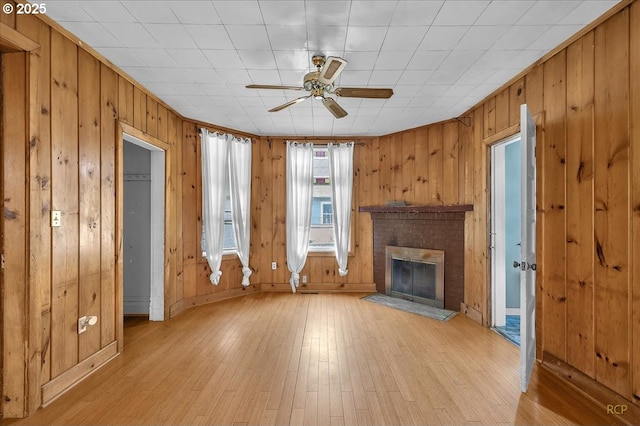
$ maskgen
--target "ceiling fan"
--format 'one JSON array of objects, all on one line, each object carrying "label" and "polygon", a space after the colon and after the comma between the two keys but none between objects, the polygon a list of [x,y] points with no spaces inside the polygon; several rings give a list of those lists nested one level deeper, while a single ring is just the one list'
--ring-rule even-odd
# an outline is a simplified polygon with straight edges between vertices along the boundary
[{"label": "ceiling fan", "polygon": [[389,99],[393,94],[393,90],[389,88],[352,88],[344,87],[334,88],[333,83],[348,63],[342,58],[330,56],[327,58],[321,55],[314,55],[311,60],[318,70],[305,74],[303,81],[303,86],[255,85],[247,85],[246,88],[255,89],[303,90],[309,91],[310,94],[293,100],[269,110],[269,112],[276,112],[301,102],[311,97],[322,101],[323,105],[337,118],[343,118],[348,114],[333,98],[324,96],[327,94],[331,94],[342,97],[367,98]]}]

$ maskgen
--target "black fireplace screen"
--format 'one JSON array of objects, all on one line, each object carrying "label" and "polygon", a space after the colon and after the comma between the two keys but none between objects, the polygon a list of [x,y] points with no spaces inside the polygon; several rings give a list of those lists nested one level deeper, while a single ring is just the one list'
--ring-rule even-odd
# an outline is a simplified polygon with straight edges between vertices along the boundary
[{"label": "black fireplace screen", "polygon": [[436,300],[436,265],[432,263],[420,262],[392,258],[392,280],[391,287],[392,291],[419,298]]}]

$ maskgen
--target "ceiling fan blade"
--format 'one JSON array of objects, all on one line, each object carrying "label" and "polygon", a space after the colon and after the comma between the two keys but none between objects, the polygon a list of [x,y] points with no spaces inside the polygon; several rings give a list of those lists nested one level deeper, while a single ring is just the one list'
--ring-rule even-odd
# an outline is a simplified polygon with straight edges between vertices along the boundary
[{"label": "ceiling fan blade", "polygon": [[330,56],[326,60],[322,68],[318,77],[318,81],[323,84],[327,85],[332,84],[342,71],[347,64],[347,61],[343,59],[338,57],[334,57]]},{"label": "ceiling fan blade", "polygon": [[322,101],[323,105],[338,119],[347,116],[348,113],[339,105],[336,103],[334,99],[330,98],[323,98]]},{"label": "ceiling fan blade", "polygon": [[312,96],[311,95],[307,96],[306,96],[295,99],[279,106],[269,110],[269,112],[276,112],[301,102]]},{"label": "ceiling fan blade", "polygon": [[335,88],[334,93],[338,96],[345,97],[368,98],[377,98],[386,99],[390,98],[393,94],[393,90],[389,88],[352,88],[342,87],[340,88]]},{"label": "ceiling fan blade", "polygon": [[253,89],[271,89],[290,90],[301,90],[305,89],[302,87],[294,86],[290,86],[268,85],[257,85],[254,84],[245,86],[246,88]]}]

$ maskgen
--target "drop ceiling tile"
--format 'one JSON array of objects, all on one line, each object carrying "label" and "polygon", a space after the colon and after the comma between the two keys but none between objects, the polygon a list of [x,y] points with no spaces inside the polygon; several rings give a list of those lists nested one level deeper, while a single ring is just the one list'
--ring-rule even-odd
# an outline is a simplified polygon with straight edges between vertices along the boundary
[{"label": "drop ceiling tile", "polygon": [[519,69],[521,70],[527,67],[542,57],[546,52],[542,50],[524,50],[520,52],[514,52],[514,58],[506,64],[504,68],[509,69]]},{"label": "drop ceiling tile", "polygon": [[396,6],[396,1],[381,0],[377,1],[363,1],[355,0],[351,2],[349,18],[349,25],[360,26],[381,26],[385,27],[389,25],[394,14]]},{"label": "drop ceiling tile", "polygon": [[131,52],[140,58],[144,62],[145,66],[149,67],[158,68],[174,68],[178,66],[178,63],[170,56],[168,54],[165,49],[156,49],[140,48],[131,49]]},{"label": "drop ceiling tile", "polygon": [[[211,96],[227,96],[231,95],[231,91],[230,87],[223,83],[217,83],[219,84],[213,83],[215,84],[201,84],[204,93]],[[243,90],[247,90],[244,87]]]},{"label": "drop ceiling tile", "polygon": [[382,86],[386,87],[391,86],[391,87],[395,86],[398,82],[403,72],[402,70],[380,70],[374,69],[369,80],[369,86]]},{"label": "drop ceiling tile", "polygon": [[551,25],[556,23],[562,19],[579,4],[574,0],[542,0],[535,3],[521,19],[517,21],[517,24],[522,25]]},{"label": "drop ceiling tile", "polygon": [[302,86],[303,82],[304,75],[309,71],[306,70],[302,71],[284,70],[280,69],[279,72],[280,76],[280,80],[283,85],[292,86]]},{"label": "drop ceiling tile", "polygon": [[396,25],[410,26],[417,25],[431,25],[437,14],[442,6],[443,1],[400,1],[397,5],[391,24]]},{"label": "drop ceiling tile", "polygon": [[237,51],[229,49],[222,50],[203,50],[201,51],[212,66],[217,69],[244,69],[244,64],[240,58]]},{"label": "drop ceiling tile", "polygon": [[428,81],[431,84],[447,84],[449,85],[455,83],[465,72],[467,68],[455,68],[453,69],[439,69],[434,71],[429,78]]},{"label": "drop ceiling tile", "polygon": [[121,43],[126,47],[137,48],[135,47],[146,48],[157,48],[161,46],[158,43],[141,23],[108,23],[104,25],[113,36],[120,40]]},{"label": "drop ceiling tile", "polygon": [[123,3],[125,8],[135,17],[137,21],[145,24],[150,23],[163,24],[178,23],[178,19],[171,9],[168,2],[154,2],[152,3],[148,1],[128,1]]},{"label": "drop ceiling tile", "polygon": [[373,69],[378,58],[378,52],[352,52],[348,51],[344,53],[343,58],[348,61],[347,66],[349,70],[369,70]]},{"label": "drop ceiling tile", "polygon": [[81,5],[82,9],[92,16],[96,21],[103,22],[136,22],[136,18],[119,2],[91,1],[83,1]]},{"label": "drop ceiling tile", "polygon": [[224,25],[235,48],[239,50],[266,50],[271,48],[265,27],[262,25]]},{"label": "drop ceiling tile", "polygon": [[309,61],[308,52],[304,50],[291,51],[287,50],[279,50],[273,52],[277,68],[281,70],[300,70],[307,71],[309,68],[311,63]]},{"label": "drop ceiling tile", "polygon": [[340,79],[340,86],[345,87],[361,87],[367,85],[373,71],[368,70],[354,71],[347,68],[342,73]]},{"label": "drop ceiling tile", "polygon": [[284,1],[272,1],[261,1],[259,4],[264,23],[268,25],[303,25],[306,23],[305,8],[304,2]]},{"label": "drop ceiling tile", "polygon": [[250,84],[253,82],[254,84],[281,85],[280,76],[277,70],[273,69],[248,69],[247,71],[250,79],[246,81],[246,84]]},{"label": "drop ceiling tile", "polygon": [[182,0],[180,1],[174,1],[170,3],[170,7],[177,18],[182,24],[221,24],[222,22],[217,13],[212,3],[208,1],[197,0],[189,1]]},{"label": "drop ceiling tile", "polygon": [[67,22],[87,22],[96,21],[93,17],[82,9],[77,1],[56,1],[46,3],[47,15],[58,22],[65,22],[65,28]]},{"label": "drop ceiling tile", "polygon": [[427,33],[419,46],[419,50],[449,50],[454,48],[468,30],[470,26],[431,26],[427,32]]},{"label": "drop ceiling tile", "polygon": [[528,49],[550,50],[566,40],[580,30],[581,26],[577,25],[555,25],[527,46]]},{"label": "drop ceiling tile", "polygon": [[465,1],[451,0],[445,2],[440,10],[433,23],[433,25],[441,26],[442,25],[471,25],[476,21],[490,2],[488,1]]},{"label": "drop ceiling tile", "polygon": [[441,70],[461,70],[466,71],[472,64],[476,62],[483,52],[479,51],[453,51],[444,59],[439,68]]},{"label": "drop ceiling tile", "polygon": [[511,0],[503,0],[497,1],[493,0],[486,8],[474,24],[477,25],[513,25],[537,2],[532,0],[528,1],[524,0],[515,1]]},{"label": "drop ceiling tile", "polygon": [[416,51],[407,66],[407,69],[426,70],[432,70],[438,68],[438,67],[446,57],[448,55],[448,51],[441,50],[443,51]]},{"label": "drop ceiling tile", "polygon": [[432,97],[430,98],[438,97],[444,94],[449,89],[450,85],[440,84],[425,84],[419,91],[417,94],[420,97]]},{"label": "drop ceiling tile", "polygon": [[320,25],[342,26],[347,25],[349,14],[350,3],[346,1],[334,1],[320,0],[310,1],[305,1],[306,13],[306,21],[309,26]]},{"label": "drop ceiling tile", "polygon": [[110,61],[115,64],[119,67],[141,67],[145,66],[144,62],[136,55],[131,52],[131,49],[120,47],[99,47],[95,49],[106,58],[109,58]]},{"label": "drop ceiling tile", "polygon": [[307,28],[303,25],[267,25],[266,28],[272,50],[297,50],[304,49],[307,41]]},{"label": "drop ceiling tile", "polygon": [[376,27],[360,27],[350,26],[347,31],[345,50],[350,51],[377,51],[381,49],[386,33],[386,28]]},{"label": "drop ceiling tile", "polygon": [[387,100],[390,101],[394,101],[405,102],[403,98],[412,97],[416,96],[417,92],[421,89],[424,84],[424,81],[419,84],[406,84],[404,78],[401,78],[400,83],[393,88],[394,92],[393,96]]},{"label": "drop ceiling tile", "polygon": [[531,26],[511,27],[492,47],[493,50],[521,50],[526,49],[528,45],[544,34],[550,27],[548,26]]},{"label": "drop ceiling tile", "polygon": [[238,50],[238,53],[246,69],[251,70],[276,70],[276,64],[272,50]]},{"label": "drop ceiling tile", "polygon": [[221,80],[217,71],[213,69],[193,68],[181,68],[184,75],[184,81],[188,81],[203,84],[213,83],[217,83]]},{"label": "drop ceiling tile", "polygon": [[145,24],[145,27],[149,32],[158,42],[158,43],[166,48],[184,48],[189,49],[198,47],[185,28],[180,24]]},{"label": "drop ceiling tile", "polygon": [[173,58],[175,62],[181,66],[192,68],[211,68],[211,63],[207,59],[201,50],[197,49],[167,49],[167,53]]},{"label": "drop ceiling tile", "polygon": [[407,64],[413,55],[413,51],[399,51],[384,51],[380,52],[375,65],[375,69],[380,70],[404,70]]},{"label": "drop ceiling tile", "polygon": [[[307,38],[305,41],[307,48],[313,53],[325,53],[328,51],[343,51],[345,45],[345,41],[347,37],[347,27],[329,26],[307,26]],[[301,45],[297,48],[304,48],[304,45]]]},{"label": "drop ceiling tile", "polygon": [[232,25],[240,25],[263,24],[262,15],[258,2],[254,1],[237,0],[231,1],[221,0],[212,2],[220,18],[225,24]]},{"label": "drop ceiling tile", "polygon": [[186,25],[185,28],[196,44],[201,49],[235,49],[227,33],[226,28],[222,25]]},{"label": "drop ceiling tile", "polygon": [[203,90],[201,85],[197,83],[173,83],[174,86],[185,99],[187,99],[187,103],[191,99],[190,97],[194,96],[203,95]]},{"label": "drop ceiling tile", "polygon": [[69,22],[64,24],[68,30],[75,34],[84,34],[79,38],[93,48],[110,47],[121,47],[126,46],[100,23],[92,22]]},{"label": "drop ceiling tile", "polygon": [[473,90],[477,87],[477,84],[455,84],[450,87],[445,93],[445,97],[451,96],[457,98],[463,98],[469,94]]},{"label": "drop ceiling tile", "polygon": [[479,70],[492,69],[499,69],[503,67],[508,63],[514,59],[517,54],[517,52],[505,50],[489,50],[484,52],[480,58],[473,64],[473,69]]},{"label": "drop ceiling tile", "polygon": [[497,69],[480,69],[472,68],[466,72],[457,80],[456,85],[476,85],[483,84],[486,80],[494,75]]},{"label": "drop ceiling tile", "polygon": [[510,28],[508,26],[472,26],[454,48],[456,50],[487,50]]},{"label": "drop ceiling tile", "polygon": [[619,0],[613,0],[599,1],[593,0],[591,1],[586,1],[581,3],[558,22],[558,24],[565,25],[584,25],[590,23],[595,19],[613,7]]},{"label": "drop ceiling tile", "polygon": [[391,51],[391,50],[414,51],[421,43],[427,31],[427,26],[412,26],[410,27],[390,27],[387,32],[382,46],[382,50]]},{"label": "drop ceiling tile", "polygon": [[[402,75],[398,83],[398,87],[402,85],[409,85],[414,86],[418,85],[420,86],[424,84],[428,81],[430,81],[430,78],[433,73],[433,70],[405,70]],[[394,94],[395,96],[395,89]]]}]

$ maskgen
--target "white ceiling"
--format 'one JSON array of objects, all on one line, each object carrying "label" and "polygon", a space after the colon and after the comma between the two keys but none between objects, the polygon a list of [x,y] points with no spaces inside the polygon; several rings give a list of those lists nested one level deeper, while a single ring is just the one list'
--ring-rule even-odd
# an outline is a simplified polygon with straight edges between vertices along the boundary
[{"label": "white ceiling", "polygon": [[[124,1],[68,1],[46,0],[47,15],[80,38],[184,116],[241,131],[262,135],[335,136],[382,135],[459,116],[497,88],[616,4],[619,0],[511,0],[367,1],[349,0],[327,1],[304,0]],[[301,86],[303,76],[312,68],[311,57],[315,54],[340,56],[349,62],[336,83],[336,87],[391,87],[395,93],[390,99],[362,99],[333,97],[350,115],[336,120],[319,101],[311,99],[276,113],[266,111],[305,94],[297,91],[245,89],[246,84],[260,84]]]}]

